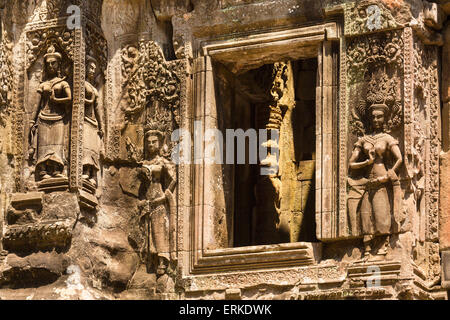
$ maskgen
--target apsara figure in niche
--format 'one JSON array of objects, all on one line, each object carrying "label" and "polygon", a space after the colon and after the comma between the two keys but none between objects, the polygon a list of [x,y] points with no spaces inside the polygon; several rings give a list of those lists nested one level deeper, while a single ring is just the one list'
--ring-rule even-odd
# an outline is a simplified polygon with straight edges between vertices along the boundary
[{"label": "apsara figure in niche", "polygon": [[[398,141],[390,134],[391,130],[398,122],[397,114],[399,110],[398,104],[395,104],[393,88],[376,89],[377,85],[372,82],[372,93],[368,94],[367,101],[358,109],[361,122],[364,128],[364,134],[357,139],[349,163],[350,175],[349,210],[350,226],[353,233],[360,223],[364,246],[364,259],[368,258],[377,238],[381,241],[376,255],[386,256],[389,241],[389,236],[392,232],[392,225],[393,217],[399,209],[398,204],[398,199],[401,195],[400,184],[398,176],[403,160]],[[354,172],[358,172],[359,179],[352,179]],[[358,203],[351,205],[355,198],[358,199]],[[354,194],[359,190],[359,199]]]},{"label": "apsara figure in niche", "polygon": [[97,173],[99,169],[99,151],[101,147],[101,140],[104,134],[103,132],[99,101],[99,93],[95,86],[95,78],[98,64],[96,59],[91,56],[87,56],[87,81],[85,81],[85,109],[84,128],[83,133],[84,137],[83,166],[83,179],[88,180],[92,185],[97,186]]},{"label": "apsara figure in niche", "polygon": [[60,178],[65,177],[66,150],[65,146],[66,136],[66,118],[70,111],[70,103],[72,100],[72,92],[69,84],[60,72],[62,55],[56,51],[54,46],[50,46],[47,52],[44,56],[45,69],[44,70],[44,78],[38,89],[40,96],[39,103],[37,109],[33,114],[30,122],[31,128],[31,144],[30,157],[36,157],[36,175],[38,180],[53,178]]},{"label": "apsara figure in niche", "polygon": [[146,130],[145,135],[145,159],[139,172],[140,179],[144,182],[142,190],[145,198],[141,207],[141,218],[146,232],[145,247],[145,254],[148,266],[156,264],[156,272],[158,277],[166,274],[171,261],[175,260],[174,243],[174,236],[172,231],[174,230],[175,204],[175,199],[173,195],[176,185],[176,179],[173,172],[173,167],[170,162],[161,155],[164,144],[164,134],[158,130]]}]

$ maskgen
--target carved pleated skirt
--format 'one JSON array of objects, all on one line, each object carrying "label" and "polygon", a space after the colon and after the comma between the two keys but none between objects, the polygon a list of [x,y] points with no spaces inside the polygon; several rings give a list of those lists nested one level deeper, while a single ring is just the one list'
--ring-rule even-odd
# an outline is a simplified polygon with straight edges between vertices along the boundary
[{"label": "carved pleated skirt", "polygon": [[361,204],[361,224],[363,235],[367,236],[376,235],[386,235],[391,233],[391,205],[386,185],[384,184],[378,187],[372,188],[367,188],[363,196]]},{"label": "carved pleated skirt", "polygon": [[90,165],[94,167],[99,171],[99,158],[100,142],[100,138],[98,134],[98,126],[97,121],[87,117],[85,117],[83,135],[83,165]]},{"label": "carved pleated skirt", "polygon": [[161,205],[152,210],[149,217],[150,227],[149,241],[150,239],[150,252],[155,253],[160,257],[165,257],[168,261],[170,258],[169,227],[169,221],[167,209],[164,205]]},{"label": "carved pleated skirt", "polygon": [[52,161],[64,167],[65,157],[64,151],[65,135],[65,125],[62,117],[58,116],[47,116],[40,114],[38,121],[38,138],[37,155],[38,153],[37,165],[41,164],[47,161]]}]

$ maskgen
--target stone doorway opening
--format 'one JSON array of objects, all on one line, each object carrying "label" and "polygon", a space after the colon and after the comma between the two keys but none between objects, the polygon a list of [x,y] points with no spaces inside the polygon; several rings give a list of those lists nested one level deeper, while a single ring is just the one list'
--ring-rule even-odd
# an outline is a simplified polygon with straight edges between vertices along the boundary
[{"label": "stone doorway opening", "polygon": [[[223,64],[215,63],[213,67],[216,86],[216,101],[220,117],[218,121],[223,133],[227,132],[224,147],[227,162],[223,167],[225,205],[231,229],[229,242],[231,247],[235,247],[316,241],[315,207],[316,113],[316,94],[318,63],[317,58],[271,63],[242,73],[232,73]],[[278,129],[278,139],[271,144],[278,152],[276,159],[278,169],[268,175],[262,174],[262,169],[267,163],[267,159],[258,154],[256,163],[251,161],[253,151],[259,152],[252,139],[256,138],[258,148],[266,142],[265,137],[259,134],[263,129],[268,130],[270,141],[270,129]],[[239,135],[230,141],[228,133],[230,129],[236,133],[239,129],[245,136],[245,141],[239,141]],[[238,158],[239,152],[245,149],[245,162],[241,163]],[[233,143],[233,155],[228,155],[229,143]],[[244,144],[244,149],[239,150],[239,143]]]}]

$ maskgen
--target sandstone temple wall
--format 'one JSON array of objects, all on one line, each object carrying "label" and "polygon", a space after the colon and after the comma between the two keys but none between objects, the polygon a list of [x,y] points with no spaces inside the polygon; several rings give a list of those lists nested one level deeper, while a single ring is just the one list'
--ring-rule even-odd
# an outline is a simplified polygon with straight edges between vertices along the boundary
[{"label": "sandstone temple wall", "polygon": [[0,0],[0,299],[447,299],[450,288],[450,33],[450,0],[120,0]]}]

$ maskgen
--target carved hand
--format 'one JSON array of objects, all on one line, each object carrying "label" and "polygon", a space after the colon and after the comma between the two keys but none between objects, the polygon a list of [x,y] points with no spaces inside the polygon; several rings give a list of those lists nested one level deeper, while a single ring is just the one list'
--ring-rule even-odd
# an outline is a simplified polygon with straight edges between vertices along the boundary
[{"label": "carved hand", "polygon": [[172,250],[170,253],[170,257],[172,261],[176,261],[178,260],[177,257],[176,253]]},{"label": "carved hand", "polygon": [[32,147],[30,147],[28,151],[28,155],[30,160],[32,160],[35,152],[35,149]]},{"label": "carved hand", "polygon": [[53,102],[57,102],[56,99],[55,91],[52,89],[51,92],[50,100]]},{"label": "carved hand", "polygon": [[146,200],[142,200],[140,201],[139,201],[137,206],[140,212],[142,212],[144,214],[148,212],[148,201]]},{"label": "carved hand", "polygon": [[171,190],[167,189],[165,191],[165,198],[167,199],[171,197],[172,197],[172,193]]},{"label": "carved hand", "polygon": [[34,120],[30,120],[29,123],[31,131],[32,132],[34,132],[36,130],[37,126],[36,122]]},{"label": "carved hand", "polygon": [[375,180],[380,183],[384,183],[388,181],[389,180],[389,176],[387,175],[380,177]]},{"label": "carved hand", "polygon": [[374,163],[375,157],[375,150],[373,149],[372,148],[369,152],[369,154],[368,165],[372,165]]},{"label": "carved hand", "polygon": [[390,180],[393,181],[397,181],[398,179],[398,177],[394,170],[390,169],[389,169],[387,174]]},{"label": "carved hand", "polygon": [[420,200],[421,199],[423,194],[423,190],[421,189],[416,189],[415,192],[415,198],[416,200]]},{"label": "carved hand", "polygon": [[149,201],[149,204],[151,208],[154,208],[161,205],[165,205],[164,204],[166,200],[166,198],[167,197],[163,196],[162,197],[152,200]]}]

